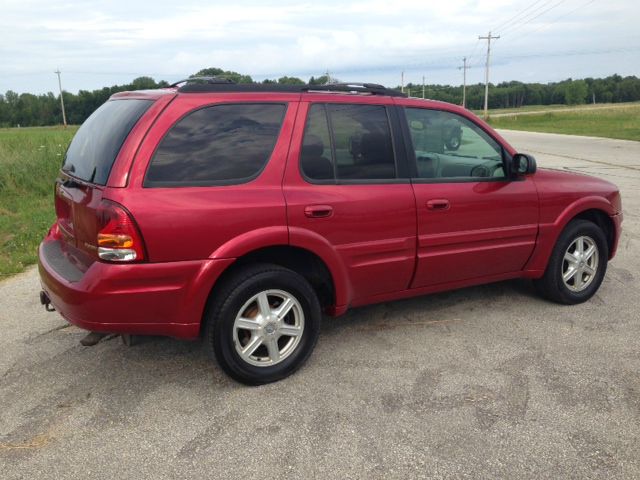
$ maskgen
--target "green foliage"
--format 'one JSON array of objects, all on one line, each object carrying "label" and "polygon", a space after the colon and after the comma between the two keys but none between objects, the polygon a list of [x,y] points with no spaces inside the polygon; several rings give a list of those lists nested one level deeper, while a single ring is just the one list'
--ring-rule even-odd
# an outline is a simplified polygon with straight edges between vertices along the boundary
[{"label": "green foliage", "polygon": [[585,103],[588,92],[588,84],[583,80],[573,81],[569,79],[568,81],[560,83],[556,88],[557,93],[564,98],[564,103],[568,105],[579,105]]},{"label": "green foliage", "polygon": [[[506,82],[490,86],[489,109],[518,108],[529,105],[576,104],[591,102],[594,97],[598,103],[612,103],[640,101],[640,79],[634,76],[623,78],[617,74],[603,79],[566,80],[562,82],[543,84],[538,83]],[[61,124],[62,118],[59,97],[51,93],[36,95],[9,91],[4,95],[0,95],[0,127],[27,126],[41,126]],[[156,82],[152,77],[138,77],[129,84],[112,86],[92,91],[81,90],[76,94],[63,92],[68,124],[80,124],[97,108],[113,94],[121,91],[160,88],[169,86],[166,81]],[[462,86],[426,85],[425,94],[427,98],[458,104],[462,102]],[[218,76],[228,78],[238,83],[254,83],[251,76],[214,67],[199,70],[194,76]],[[484,84],[476,84],[467,86],[467,107],[471,109],[482,109],[484,99]],[[268,84],[295,85],[304,83],[302,79],[295,77],[283,76],[277,79],[266,79],[261,83]],[[337,80],[324,75],[316,77],[312,76],[307,83],[313,85],[323,85]],[[409,83],[405,88],[411,96],[422,97],[422,85]]]},{"label": "green foliage", "polygon": [[[528,105],[578,104],[592,101],[593,96],[598,103],[615,103],[635,101],[640,101],[640,78],[633,76],[624,78],[618,75],[614,75],[603,79],[588,78],[583,80],[574,80],[570,79],[560,82],[544,84],[536,83],[525,83],[514,81],[490,85],[489,94],[489,109],[518,108]],[[432,85],[426,85],[426,98],[460,104],[462,100],[462,86]],[[483,108],[484,98],[484,84],[467,85],[467,109],[479,110]],[[409,83],[405,88],[411,96],[422,97],[422,85]]]},{"label": "green foliage", "polygon": [[0,277],[22,271],[25,266],[35,263],[37,259],[37,247],[55,218],[53,203],[53,185],[65,151],[77,128],[54,128],[30,128],[0,129]]},{"label": "green foliage", "polygon": [[221,69],[213,67],[209,67],[211,68],[206,68],[199,71],[193,76],[210,76],[221,77],[229,79],[237,83],[253,83],[252,77],[248,75],[244,75],[233,71],[225,71]]}]

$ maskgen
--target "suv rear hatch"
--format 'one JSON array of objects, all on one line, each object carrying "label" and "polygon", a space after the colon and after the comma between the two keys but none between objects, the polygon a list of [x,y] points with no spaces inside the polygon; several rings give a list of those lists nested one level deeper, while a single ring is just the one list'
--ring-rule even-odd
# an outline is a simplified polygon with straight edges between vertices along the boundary
[{"label": "suv rear hatch", "polygon": [[[66,153],[61,173],[55,184],[55,204],[57,220],[57,235],[60,245],[48,247],[62,250],[58,252],[50,252],[55,257],[63,256],[82,273],[98,258],[118,261],[118,258],[108,258],[99,253],[99,234],[108,235],[100,240],[108,248],[113,246],[130,247],[130,242],[125,238],[128,230],[137,234],[137,229],[131,217],[122,206],[103,199],[103,192],[115,160],[122,146],[133,127],[154,102],[154,99],[111,99],[97,109],[83,124],[74,137]],[[130,255],[126,261],[143,259],[142,246],[138,233],[136,247],[140,248],[137,258]],[[67,279],[71,272],[67,268],[65,273],[58,271]],[[52,262],[54,269],[57,262]]]}]

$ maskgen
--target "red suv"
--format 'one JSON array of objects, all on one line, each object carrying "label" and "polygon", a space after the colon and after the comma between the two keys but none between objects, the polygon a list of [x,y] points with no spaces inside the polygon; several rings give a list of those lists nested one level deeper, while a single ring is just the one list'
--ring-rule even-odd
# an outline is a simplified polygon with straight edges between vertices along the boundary
[{"label": "red suv", "polygon": [[185,81],[169,89],[120,93],[98,108],[77,132],[69,148],[55,186],[56,221],[39,248],[42,302],[53,306],[68,321],[90,331],[129,334],[147,334],[204,339],[204,344],[231,377],[251,385],[274,381],[293,373],[309,357],[318,337],[322,312],[335,317],[352,307],[519,277],[532,278],[543,296],[566,305],[587,301],[599,288],[620,237],[622,217],[619,190],[606,181],[566,171],[537,170],[534,158],[517,152],[491,128],[467,110],[451,104],[414,99],[377,85],[283,86],[229,84],[207,79]]}]

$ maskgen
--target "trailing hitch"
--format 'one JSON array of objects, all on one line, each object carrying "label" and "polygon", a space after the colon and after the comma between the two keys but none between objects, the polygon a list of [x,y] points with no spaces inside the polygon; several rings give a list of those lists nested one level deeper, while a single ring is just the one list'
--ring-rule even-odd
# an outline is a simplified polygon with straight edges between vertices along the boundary
[{"label": "trailing hitch", "polygon": [[41,291],[39,295],[40,295],[40,300],[41,304],[45,306],[45,310],[49,312],[53,312],[56,310],[55,309],[52,305],[49,297],[46,292],[42,291]]}]

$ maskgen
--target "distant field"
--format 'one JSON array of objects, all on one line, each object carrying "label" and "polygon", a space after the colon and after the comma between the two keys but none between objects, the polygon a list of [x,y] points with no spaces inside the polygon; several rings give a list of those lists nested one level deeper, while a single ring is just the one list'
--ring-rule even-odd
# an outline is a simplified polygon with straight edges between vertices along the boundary
[{"label": "distant field", "polygon": [[[530,105],[517,108],[489,109],[489,116],[508,114],[515,114],[544,111],[581,110],[588,110],[604,108],[604,109],[613,108],[622,108],[630,106],[640,106],[640,102],[630,102],[626,103],[613,103],[589,104],[570,106],[563,104],[541,105]],[[473,112],[480,116],[483,114],[483,110],[473,110]]]},{"label": "distant field", "polygon": [[71,127],[66,130],[60,127],[43,127],[41,128],[26,128],[0,129],[0,279],[11,274],[20,272],[27,266],[36,262],[37,256],[37,246],[55,218],[53,203],[53,184],[62,160],[63,155],[77,127]]},{"label": "distant field", "polygon": [[[620,104],[588,110],[587,106],[571,108],[572,107],[558,108],[554,112],[534,113],[522,115],[503,116],[490,118],[489,123],[495,128],[542,132],[600,137],[640,141],[640,103],[631,103],[622,105]],[[502,110],[495,110],[494,113],[508,113]]]}]

